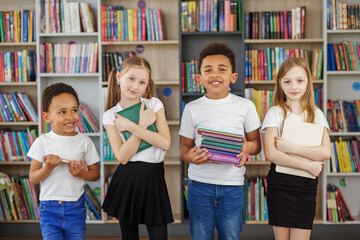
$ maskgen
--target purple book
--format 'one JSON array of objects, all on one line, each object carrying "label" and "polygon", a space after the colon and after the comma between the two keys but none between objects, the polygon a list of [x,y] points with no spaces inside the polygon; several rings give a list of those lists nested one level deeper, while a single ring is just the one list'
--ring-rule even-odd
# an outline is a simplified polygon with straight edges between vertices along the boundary
[{"label": "purple book", "polygon": [[214,161],[228,163],[235,164],[239,164],[240,162],[240,158],[235,157],[226,155],[224,155],[216,153],[209,153],[211,154],[211,158],[210,156],[209,160]]},{"label": "purple book", "polygon": [[204,136],[214,137],[218,138],[225,139],[233,141],[242,142],[242,138],[233,137],[225,135],[216,134],[216,133],[203,132],[201,133],[203,137]]},{"label": "purple book", "polygon": [[209,148],[207,148],[208,151],[212,153],[216,153],[224,155],[226,155],[235,157],[239,154],[230,152],[225,151],[217,150]]}]

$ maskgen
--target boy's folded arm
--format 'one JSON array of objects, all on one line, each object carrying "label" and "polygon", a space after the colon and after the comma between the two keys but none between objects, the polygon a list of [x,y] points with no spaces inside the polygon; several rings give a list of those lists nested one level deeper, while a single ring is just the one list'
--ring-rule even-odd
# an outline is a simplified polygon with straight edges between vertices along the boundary
[{"label": "boy's folded arm", "polygon": [[[40,161],[35,159],[32,159],[29,172],[29,179],[32,184],[37,184],[44,180],[50,174],[54,168],[54,167],[45,164],[43,167],[43,162]],[[45,161],[46,156],[44,156],[43,159]]]},{"label": "boy's folded arm", "polygon": [[105,129],[107,133],[110,143],[113,152],[118,162],[119,162],[124,165],[136,154],[138,148],[139,148],[141,141],[138,137],[133,134],[132,135],[125,143],[123,143],[118,131],[118,130],[115,125],[105,125]]},{"label": "boy's folded arm", "polygon": [[96,181],[100,178],[100,174],[99,167],[98,163],[93,163],[95,164],[89,165],[87,166],[88,170],[87,171],[83,171],[82,175],[80,177],[87,181]]}]

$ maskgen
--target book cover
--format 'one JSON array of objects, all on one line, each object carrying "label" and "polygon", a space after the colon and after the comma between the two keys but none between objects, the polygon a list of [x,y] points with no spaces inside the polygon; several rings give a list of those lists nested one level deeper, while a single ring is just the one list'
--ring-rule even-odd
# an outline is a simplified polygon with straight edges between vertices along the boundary
[{"label": "book cover", "polygon": [[[286,119],[284,123],[282,138],[287,140],[294,144],[305,146],[321,146],[322,141],[324,126],[320,125],[297,121]],[[278,172],[293,175],[315,179],[315,177],[306,171],[301,170],[282,166],[276,165],[276,172]],[[311,161],[311,160],[297,156],[293,156],[299,159],[305,161]]]},{"label": "book cover", "polygon": [[[122,110],[123,111],[119,111],[118,114],[128,119],[137,124],[139,123],[140,111],[142,101],[134,105]],[[143,139],[140,144],[139,148],[137,152],[139,152],[148,148],[152,146],[152,145],[145,141]],[[125,140],[129,139],[132,134],[131,132],[125,131],[126,132],[122,132],[122,134]],[[157,132],[157,130],[155,125],[154,123],[147,128],[147,129],[151,131]],[[144,111],[146,108],[146,104],[144,107]]]},{"label": "book cover", "polygon": [[209,160],[214,161],[227,163],[238,164],[240,163],[240,158],[235,157],[227,155],[220,154],[212,152],[210,157]]}]

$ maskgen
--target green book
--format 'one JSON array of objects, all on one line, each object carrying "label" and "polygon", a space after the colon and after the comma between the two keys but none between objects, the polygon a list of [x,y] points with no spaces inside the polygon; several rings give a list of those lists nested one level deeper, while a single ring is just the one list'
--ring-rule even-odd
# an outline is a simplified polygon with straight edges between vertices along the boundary
[{"label": "green book", "polygon": [[211,141],[204,140],[200,143],[204,144],[208,144],[209,145],[222,147],[227,148],[239,150],[243,149],[242,148],[242,146],[238,146],[222,143],[215,142]]},{"label": "green book", "polygon": [[[118,114],[128,119],[137,124],[139,123],[139,117],[141,105],[142,102],[140,102],[123,110],[118,112]],[[137,152],[139,152],[148,148],[152,146],[152,145],[147,142],[143,140],[142,140],[138,149]],[[126,132],[122,132],[123,138],[124,136],[125,141],[129,139],[132,134],[131,132],[125,131]],[[158,132],[154,123],[147,128],[147,129],[151,131]],[[144,107],[144,111],[146,108],[146,104]]]}]

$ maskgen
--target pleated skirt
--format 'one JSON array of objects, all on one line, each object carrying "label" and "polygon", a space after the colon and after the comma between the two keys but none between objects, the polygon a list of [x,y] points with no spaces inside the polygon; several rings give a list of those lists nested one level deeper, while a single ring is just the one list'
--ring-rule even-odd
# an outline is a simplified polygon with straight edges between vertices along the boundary
[{"label": "pleated skirt", "polygon": [[170,223],[174,221],[173,219],[171,207],[164,175],[164,163],[149,163],[137,161],[138,162],[129,162],[125,165],[119,165],[111,180],[102,208],[109,216],[116,217],[118,220],[133,223],[151,225],[158,225]]}]

